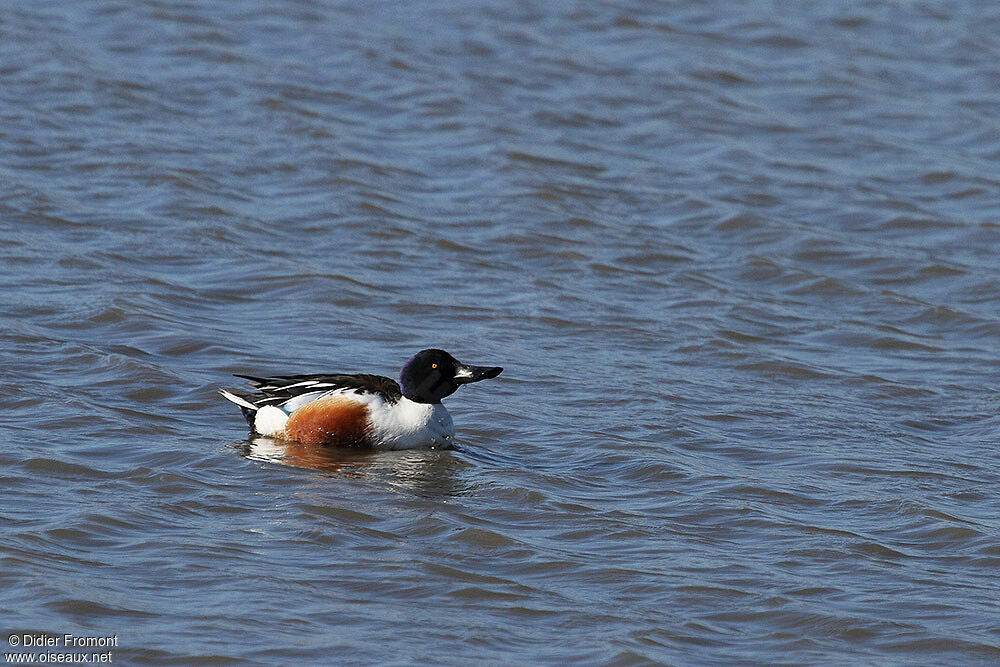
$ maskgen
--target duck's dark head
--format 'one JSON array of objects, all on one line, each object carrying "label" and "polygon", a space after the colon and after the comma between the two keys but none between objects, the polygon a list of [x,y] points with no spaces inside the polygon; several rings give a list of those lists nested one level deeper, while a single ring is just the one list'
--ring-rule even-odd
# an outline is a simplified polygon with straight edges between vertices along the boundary
[{"label": "duck's dark head", "polygon": [[444,398],[455,392],[461,385],[498,376],[503,371],[501,367],[476,366],[462,364],[446,351],[438,349],[427,349],[416,354],[405,363],[400,374],[400,385],[404,396],[413,401],[423,403],[438,403]]}]

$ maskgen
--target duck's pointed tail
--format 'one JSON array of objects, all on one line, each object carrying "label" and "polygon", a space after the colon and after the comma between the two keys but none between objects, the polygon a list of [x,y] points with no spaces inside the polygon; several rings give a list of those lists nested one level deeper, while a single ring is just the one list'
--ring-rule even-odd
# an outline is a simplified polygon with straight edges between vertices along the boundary
[{"label": "duck's pointed tail", "polygon": [[250,400],[226,390],[219,389],[218,393],[228,400],[239,406],[246,420],[252,429],[254,426],[255,416],[258,410],[258,406],[254,405]]}]

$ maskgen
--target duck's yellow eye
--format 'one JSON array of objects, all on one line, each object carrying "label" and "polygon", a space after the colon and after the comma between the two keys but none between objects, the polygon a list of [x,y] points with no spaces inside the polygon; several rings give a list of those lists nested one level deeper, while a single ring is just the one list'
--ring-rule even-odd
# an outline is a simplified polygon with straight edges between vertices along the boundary
[{"label": "duck's yellow eye", "polygon": [[435,369],[439,366],[435,363],[432,363],[432,369]]}]

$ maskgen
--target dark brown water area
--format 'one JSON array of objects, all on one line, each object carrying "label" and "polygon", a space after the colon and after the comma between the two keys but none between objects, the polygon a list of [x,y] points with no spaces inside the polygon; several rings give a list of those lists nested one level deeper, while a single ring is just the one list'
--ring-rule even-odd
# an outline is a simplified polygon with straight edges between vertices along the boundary
[{"label": "dark brown water area", "polygon": [[[1000,656],[1000,9],[991,2],[508,2],[476,3],[195,2],[0,2],[0,490],[0,636],[117,636],[115,664],[557,664],[728,663],[995,664]],[[456,451],[356,452],[249,439],[238,411],[215,394],[239,373],[369,372],[395,376],[403,360],[424,347],[441,347],[470,362],[505,366],[503,375],[446,398],[457,428]]]}]

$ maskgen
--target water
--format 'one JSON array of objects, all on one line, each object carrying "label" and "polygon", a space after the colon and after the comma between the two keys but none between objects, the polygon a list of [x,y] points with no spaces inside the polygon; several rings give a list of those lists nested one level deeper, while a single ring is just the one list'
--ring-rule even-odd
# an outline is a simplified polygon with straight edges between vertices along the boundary
[{"label": "water", "polygon": [[[998,441],[1000,430],[1000,12],[993,3],[740,2],[654,3],[344,3],[299,0],[280,3],[144,2],[4,3],[0,18],[0,392],[5,437],[0,459],[0,629],[9,634],[118,635],[117,664],[531,663],[994,663],[1000,659]],[[339,452],[249,443],[239,412],[214,394],[238,373],[375,372],[395,376],[403,359],[432,345],[470,362],[505,366],[501,378],[464,388],[447,400],[458,430],[457,451]]]}]

